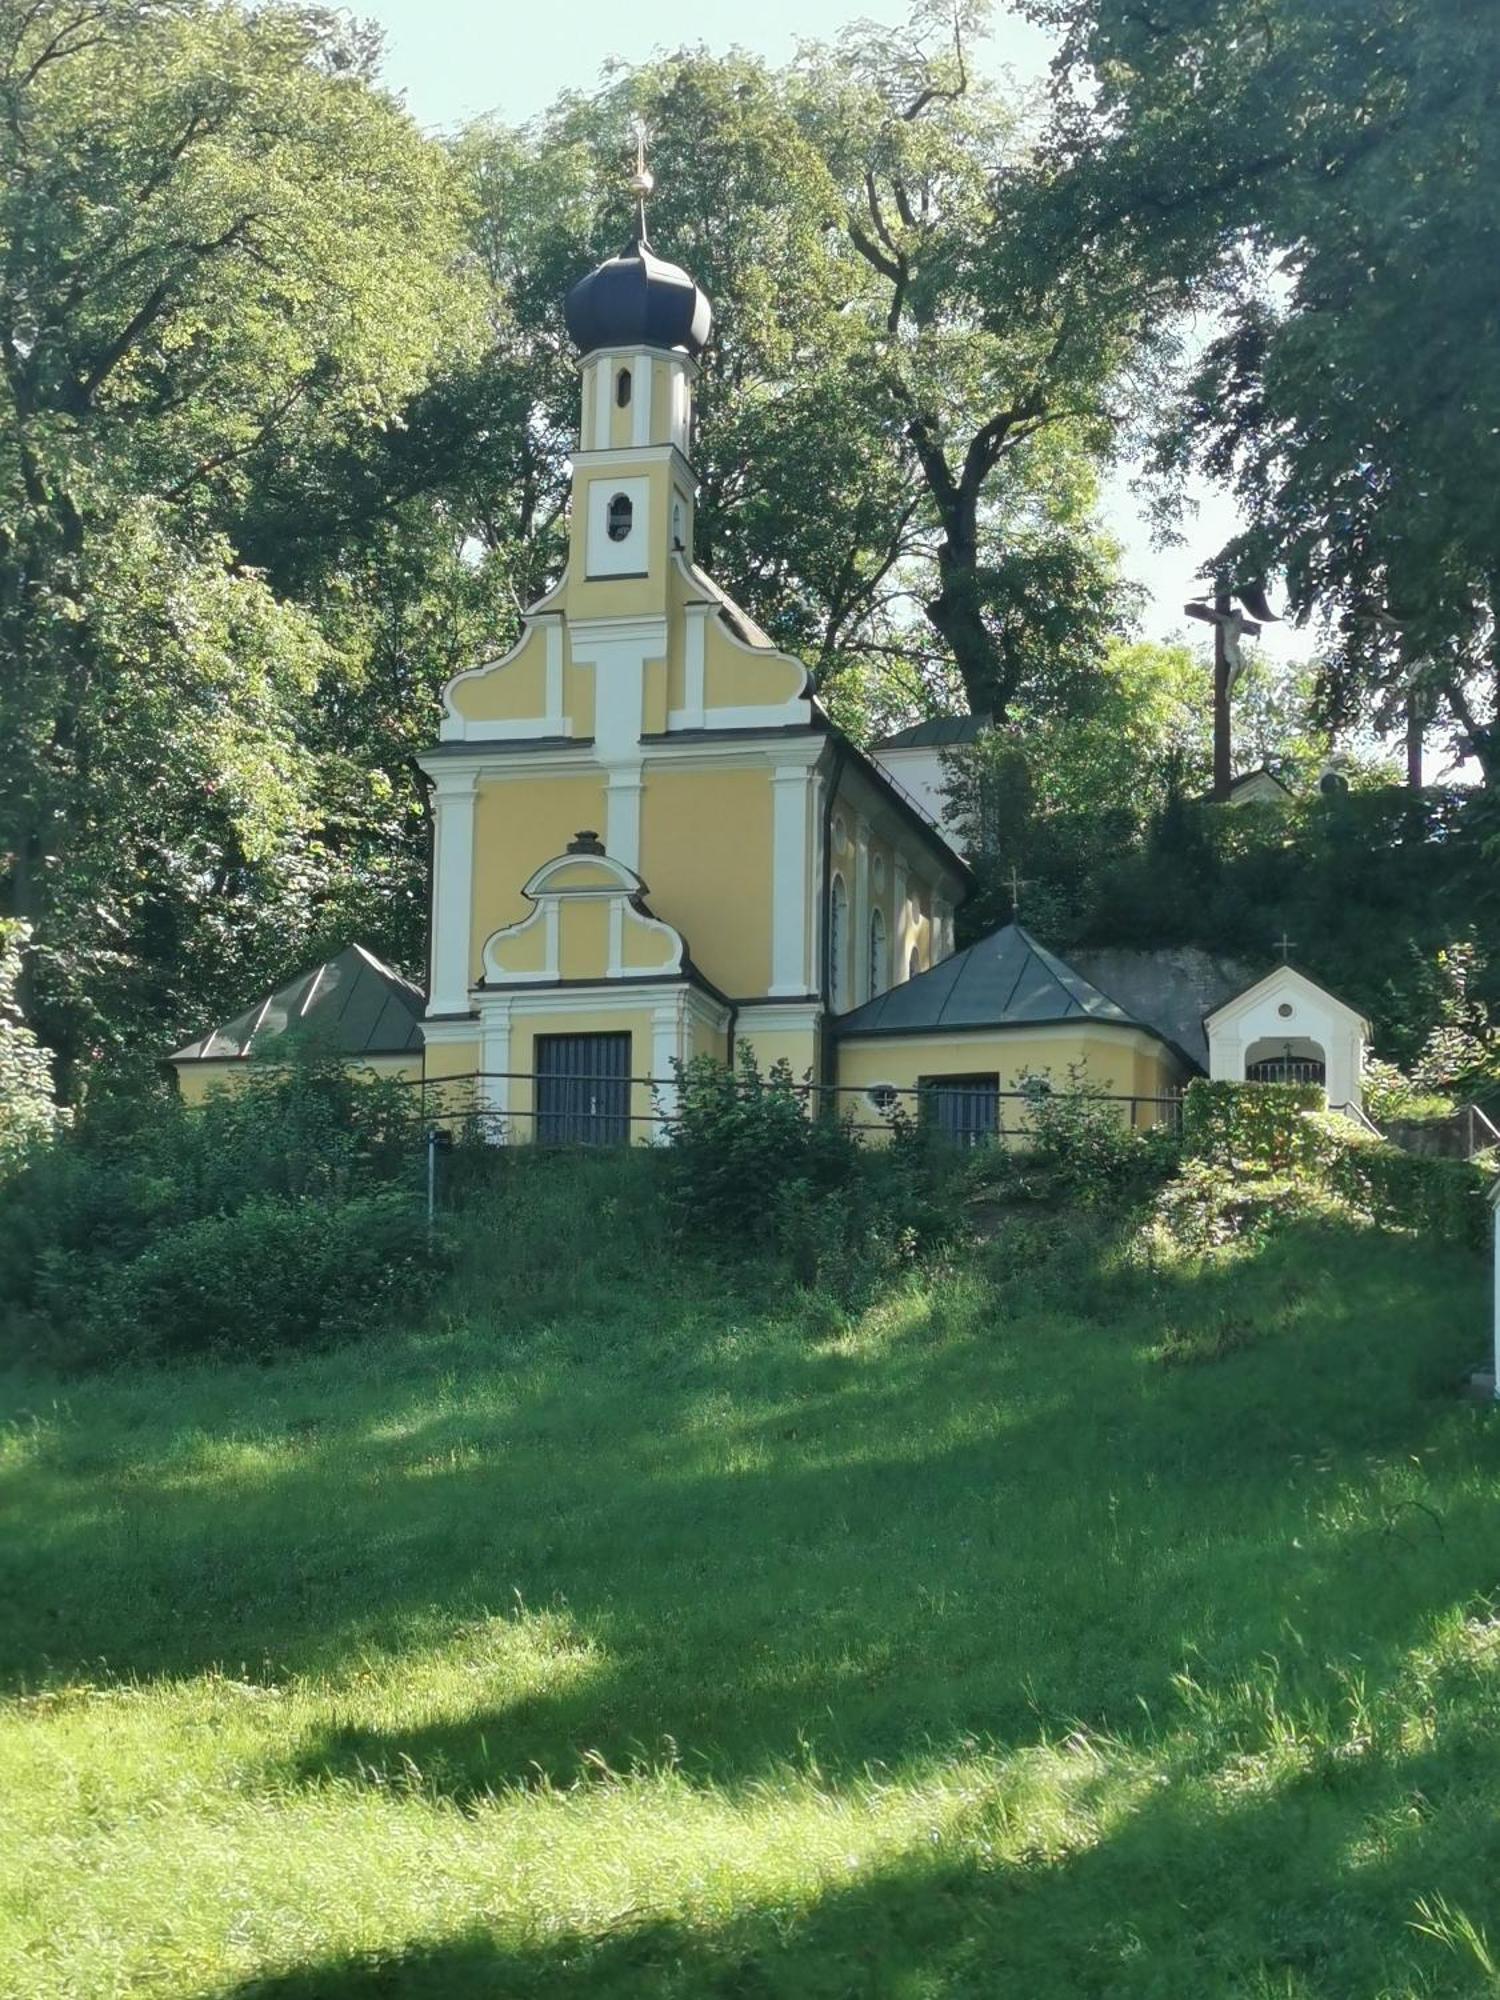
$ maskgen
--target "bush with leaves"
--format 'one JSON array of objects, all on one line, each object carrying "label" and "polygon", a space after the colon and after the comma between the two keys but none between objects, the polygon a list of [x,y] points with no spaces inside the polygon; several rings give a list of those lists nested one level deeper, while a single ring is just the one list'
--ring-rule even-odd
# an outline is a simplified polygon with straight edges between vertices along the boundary
[{"label": "bush with leaves", "polygon": [[1327,1147],[1325,1128],[1312,1122],[1312,1114],[1323,1111],[1327,1098],[1318,1085],[1244,1083],[1197,1078],[1189,1085],[1184,1099],[1183,1132],[1188,1154],[1255,1171],[1280,1172],[1316,1167]]},{"label": "bush with leaves", "polygon": [[1450,1116],[1455,1108],[1453,1097],[1445,1092],[1425,1089],[1396,1065],[1378,1058],[1366,1057],[1362,1078],[1363,1107],[1374,1121],[1435,1119]]},{"label": "bush with leaves", "polygon": [[1066,1086],[1055,1089],[1049,1076],[1022,1073],[1021,1087],[1030,1100],[1030,1143],[1020,1157],[1024,1174],[1036,1190],[1086,1206],[1112,1206],[1158,1186],[1178,1162],[1179,1146],[1174,1134],[1166,1124],[1138,1130],[1127,1121],[1122,1104],[1078,1065],[1069,1065]]},{"label": "bush with leaves", "polygon": [[888,1146],[864,1148],[847,1122],[821,1106],[813,1086],[797,1082],[784,1059],[763,1074],[749,1044],[740,1044],[733,1068],[707,1055],[678,1068],[678,1108],[666,1161],[666,1199],[678,1239],[718,1254],[767,1258],[784,1264],[796,1279],[847,1303],[861,1296],[874,1281],[934,1247],[955,1231],[957,1208],[949,1187],[956,1162],[921,1133],[898,1122]]},{"label": "bush with leaves", "polygon": [[1321,1176],[1328,1189],[1383,1228],[1408,1229],[1478,1251],[1484,1248],[1490,1229],[1488,1199],[1495,1177],[1494,1163],[1446,1158],[1412,1152],[1375,1138],[1341,1120],[1329,1117],[1314,1121],[1323,1133]]},{"label": "bush with leaves", "polygon": [[191,1357],[264,1359],[287,1349],[321,1346],[387,1326],[425,1301],[437,1260],[423,1210],[407,1191],[387,1188],[340,1201],[258,1195],[228,1213],[199,1217],[157,1235],[138,1256],[108,1269],[84,1292],[64,1259],[49,1253],[41,1275],[41,1305],[53,1337],[53,1357],[75,1365]]},{"label": "bush with leaves", "polygon": [[427,1245],[419,1192],[420,1118],[412,1093],[378,1080],[364,1080],[313,1043],[273,1067],[254,1064],[230,1087],[189,1108],[172,1095],[101,1096],[54,1145],[35,1150],[0,1191],[0,1338],[10,1351],[40,1354],[62,1366],[110,1358],[214,1352],[264,1353],[284,1339],[300,1345],[343,1328],[384,1323],[397,1304],[418,1298],[439,1267],[441,1244]]},{"label": "bush with leaves", "polygon": [[51,1058],[23,1016],[18,995],[22,956],[31,933],[26,925],[0,921],[0,1176],[18,1164],[36,1143],[50,1136],[57,1125]]}]

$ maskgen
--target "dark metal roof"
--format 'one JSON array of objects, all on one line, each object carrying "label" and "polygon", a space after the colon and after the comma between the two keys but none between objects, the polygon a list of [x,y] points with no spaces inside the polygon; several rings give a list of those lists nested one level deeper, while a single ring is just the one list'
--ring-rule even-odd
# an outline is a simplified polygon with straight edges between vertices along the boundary
[{"label": "dark metal roof", "polygon": [[649,346],[684,350],[696,358],[704,349],[711,327],[711,306],[706,294],[684,270],[656,255],[641,233],[625,249],[577,282],[565,300],[565,316],[569,334],[583,354],[605,347]]},{"label": "dark metal roof", "polygon": [[426,1004],[421,990],[356,943],[269,994],[231,1020],[172,1053],[171,1062],[234,1060],[246,1057],[296,1027],[315,1025],[339,1053],[350,1056],[403,1054],[423,1048],[420,1023]]},{"label": "dark metal roof", "polygon": [[889,1035],[930,1031],[1037,1025],[1084,1017],[1135,1027],[1131,1016],[1013,923],[838,1019],[838,1035]]},{"label": "dark metal roof", "polygon": [[872,750],[876,753],[884,750],[926,747],[947,747],[974,742],[992,725],[991,717],[967,715],[931,718],[896,732],[873,745]]}]

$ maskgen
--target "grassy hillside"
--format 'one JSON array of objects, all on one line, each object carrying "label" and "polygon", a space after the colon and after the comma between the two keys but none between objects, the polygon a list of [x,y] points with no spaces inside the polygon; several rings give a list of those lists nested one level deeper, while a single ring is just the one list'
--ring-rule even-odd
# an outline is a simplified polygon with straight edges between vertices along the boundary
[{"label": "grassy hillside", "polygon": [[472,1224],[476,1255],[436,1331],[273,1366],[5,1382],[0,1560],[0,1991],[45,2000],[71,1996],[717,1996],[1018,1995],[1025,1999],[1468,1995],[1500,1992],[1500,1658],[1500,1422],[1450,1393],[1483,1341],[1487,1277],[1476,1260],[1324,1221],[1195,1265],[1132,1253],[1096,1225],[1017,1224],[956,1271],[897,1288],[853,1324],[818,1302],[749,1296],[667,1265],[640,1179],[609,1161],[517,1173]]}]

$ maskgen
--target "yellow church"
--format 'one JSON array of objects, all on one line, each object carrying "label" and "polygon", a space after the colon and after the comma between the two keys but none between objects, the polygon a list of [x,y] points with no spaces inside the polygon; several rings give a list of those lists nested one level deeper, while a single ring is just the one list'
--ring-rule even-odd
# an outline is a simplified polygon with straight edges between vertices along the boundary
[{"label": "yellow church", "polygon": [[1122,1007],[1014,925],[956,952],[955,918],[972,878],[936,811],[880,761],[851,742],[820,707],[803,662],[783,652],[694,562],[693,396],[712,314],[704,291],[646,241],[643,207],[633,242],[573,286],[565,317],[580,354],[581,399],[566,572],[525,614],[516,646],[459,674],[446,686],[436,742],[419,760],[431,787],[434,827],[428,979],[425,995],[356,946],[171,1057],[185,1095],[195,1098],[300,1019],[332,1021],[350,1060],[468,1098],[500,1141],[657,1139],[670,1121],[676,1066],[704,1053],[729,1061],[747,1043],[763,1070],[781,1058],[861,1125],[878,1126],[896,1103],[926,1102],[964,1139],[1003,1128],[1005,1098],[1029,1079],[1079,1070],[1150,1118],[1201,1063],[1159,1027]]}]

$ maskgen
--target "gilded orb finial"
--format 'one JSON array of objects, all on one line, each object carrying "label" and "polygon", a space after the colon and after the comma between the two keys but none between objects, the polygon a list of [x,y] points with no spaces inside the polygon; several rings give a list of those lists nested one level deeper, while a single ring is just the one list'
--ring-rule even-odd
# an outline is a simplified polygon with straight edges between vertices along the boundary
[{"label": "gilded orb finial", "polygon": [[644,242],[646,237],[645,204],[655,185],[654,177],[647,167],[645,155],[647,129],[643,119],[637,114],[630,123],[636,146],[636,169],[627,182],[636,199],[637,225],[637,237]]}]

